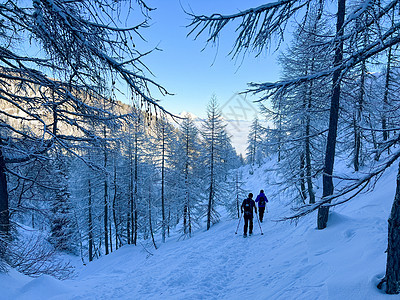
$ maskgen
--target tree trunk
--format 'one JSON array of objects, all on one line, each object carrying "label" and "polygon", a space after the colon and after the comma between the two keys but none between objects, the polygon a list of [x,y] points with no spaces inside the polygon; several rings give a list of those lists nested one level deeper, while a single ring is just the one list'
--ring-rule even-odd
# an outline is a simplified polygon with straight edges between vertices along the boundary
[{"label": "tree trunk", "polygon": [[[108,183],[107,174],[105,174],[104,185],[104,233],[105,251],[105,255],[109,254],[108,235]],[[104,170],[107,170],[107,147],[105,143],[104,148]],[[104,138],[106,138],[106,128],[104,125]]]},{"label": "tree trunk", "polygon": [[10,224],[9,215],[9,206],[8,193],[7,184],[6,169],[5,160],[3,156],[2,148],[0,146],[0,235],[7,237],[9,236],[9,228]]},{"label": "tree trunk", "polygon": [[214,186],[213,184],[214,182],[214,133],[214,119],[213,119],[211,135],[211,144],[210,171],[210,184],[209,199],[208,203],[207,220],[207,230],[209,230],[211,225],[211,215],[213,207]]},{"label": "tree trunk", "polygon": [[280,100],[279,101],[279,105],[278,109],[279,113],[278,119],[279,117],[278,126],[278,162],[282,161],[281,160],[281,152],[282,132],[282,119],[281,115]]},{"label": "tree trunk", "polygon": [[[329,126],[326,149],[323,179],[323,198],[333,194],[334,189],[332,176],[334,163],[337,132],[339,113],[339,104],[341,88],[340,87],[340,80],[341,72],[340,70],[336,70],[333,75],[333,92],[331,98]],[[337,40],[334,61],[334,66],[339,65],[343,59],[343,42],[341,39],[343,35],[343,31],[342,29],[345,17],[345,0],[338,0],[337,24],[336,29],[336,34]],[[329,206],[321,206],[318,210],[318,214],[317,225],[318,229],[322,229],[326,228],[328,219],[329,210]]]},{"label": "tree trunk", "polygon": [[134,182],[133,175],[133,166],[132,145],[130,127],[129,128],[129,142],[128,146],[129,158],[129,197],[128,202],[127,223],[126,231],[127,235],[127,244],[131,244],[131,222],[133,222],[133,192],[134,194],[133,188],[134,190],[133,184],[134,186],[133,180]]},{"label": "tree trunk", "polygon": [[131,207],[131,212],[135,213],[134,214],[134,218],[132,221],[132,237],[133,243],[135,246],[137,242],[138,228],[138,210],[137,206],[138,192],[138,157],[139,159],[138,150],[138,131],[136,131],[135,136],[135,147],[134,168],[134,192],[133,207]]},{"label": "tree trunk", "polygon": [[257,147],[256,149],[257,139],[257,127],[258,125],[256,121],[256,125],[254,131],[254,141],[252,157],[252,164],[254,165],[256,161],[256,153]]},{"label": "tree trunk", "polygon": [[88,228],[89,232],[88,233],[88,239],[89,255],[89,261],[92,261],[93,259],[93,229],[92,210],[92,192],[91,181],[89,178],[88,183]]},{"label": "tree trunk", "polygon": [[[304,147],[305,163],[306,176],[307,188],[309,199],[309,203],[311,204],[315,203],[315,195],[313,189],[312,179],[311,174],[312,167],[311,158],[311,145],[310,134],[311,122],[310,117],[312,106],[312,100],[313,82],[311,81],[307,87],[307,94],[305,106],[305,143]],[[310,68],[310,72],[314,74],[315,68],[315,58],[313,57]],[[317,28],[317,22],[314,23],[313,33],[316,34]],[[306,72],[306,76],[309,74]]]},{"label": "tree trunk", "polygon": [[315,203],[315,195],[313,189],[312,179],[311,170],[311,159],[310,140],[310,136],[309,138],[310,132],[310,118],[307,114],[306,127],[305,150],[306,171],[306,177],[307,187],[309,198],[309,203],[311,204]]},{"label": "tree trunk", "polygon": [[152,225],[152,221],[151,214],[152,214],[151,209],[151,197],[152,199],[151,190],[151,182],[149,185],[149,192],[148,205],[149,223],[149,229],[153,244],[156,250],[157,248],[154,237]]},{"label": "tree trunk", "polygon": [[388,109],[389,98],[390,76],[391,71],[392,55],[392,47],[389,47],[386,70],[385,83],[384,91],[383,106],[384,107],[383,111],[382,122],[383,136],[383,140],[386,141],[389,137],[389,133],[390,132],[386,131],[387,127],[387,120],[386,113]]},{"label": "tree trunk", "polygon": [[115,159],[114,164],[114,194],[112,206],[113,213],[113,217],[115,230],[115,246],[116,250],[118,249],[119,231],[119,226],[116,213],[117,195],[117,164]]},{"label": "tree trunk", "polygon": [[240,217],[240,210],[239,193],[239,175],[240,174],[236,173],[236,205],[237,215],[239,219]]},{"label": "tree trunk", "polygon": [[184,205],[183,216],[183,225],[184,233],[186,236],[188,229],[187,231],[188,226],[187,221],[188,223],[187,216],[188,212],[188,208],[187,203]]},{"label": "tree trunk", "polygon": [[[366,63],[364,60],[361,65],[361,69],[360,90],[360,95],[355,108],[355,114],[354,127],[355,139],[354,143],[355,147],[354,152],[354,167],[355,171],[358,171],[360,166],[361,144],[361,131],[360,126],[362,115],[364,99],[365,91],[364,91],[366,68]],[[363,42],[366,44],[366,41]]]},{"label": "tree trunk", "polygon": [[161,196],[162,216],[162,242],[165,243],[166,230],[165,205],[165,199],[164,195],[165,185],[165,124],[162,124],[162,158],[161,181]]},{"label": "tree trunk", "polygon": [[299,174],[300,178],[300,195],[303,203],[305,203],[305,199],[307,198],[305,180],[305,176],[304,172],[305,164],[304,154],[303,151],[300,155],[300,170]]},{"label": "tree trunk", "polygon": [[394,201],[392,206],[390,218],[388,220],[388,243],[387,254],[386,275],[385,277],[387,282],[386,293],[391,294],[398,294],[400,291],[400,162],[399,167],[397,178],[397,186]]},{"label": "tree trunk", "polygon": [[359,163],[360,145],[360,134],[357,122],[357,117],[355,116],[353,116],[353,121],[354,139],[354,149],[353,166],[355,171],[358,172],[359,170]]},{"label": "tree trunk", "polygon": [[104,231],[105,253],[106,255],[109,254],[108,235],[108,186],[107,179],[105,179],[104,184]]},{"label": "tree trunk", "polygon": [[185,236],[188,233],[190,224],[189,215],[189,200],[190,202],[189,193],[189,158],[190,154],[189,149],[190,144],[189,135],[189,131],[187,128],[185,132],[185,137],[186,159],[184,173],[185,171],[185,200],[186,202],[184,206],[184,232]]},{"label": "tree trunk", "polygon": [[188,206],[188,229],[189,237],[191,237],[192,229],[191,214],[190,206]]},{"label": "tree trunk", "polygon": [[167,230],[167,236],[170,237],[170,232],[171,216],[171,209],[169,204],[168,207],[168,215]]},{"label": "tree trunk", "polygon": [[[7,260],[7,241],[10,237],[9,232],[10,228],[9,227],[10,223],[8,193],[7,185],[6,168],[5,162],[1,146],[0,147],[0,259]],[[0,141],[1,143],[1,138]]]},{"label": "tree trunk", "polygon": [[114,252],[113,251],[112,240],[112,228],[111,221],[110,219],[109,226],[109,239],[110,253]]}]

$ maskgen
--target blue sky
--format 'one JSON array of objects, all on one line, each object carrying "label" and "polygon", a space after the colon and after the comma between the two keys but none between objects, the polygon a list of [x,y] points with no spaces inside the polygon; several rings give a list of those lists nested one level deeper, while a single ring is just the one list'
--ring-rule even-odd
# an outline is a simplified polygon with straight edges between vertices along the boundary
[{"label": "blue sky", "polygon": [[276,63],[276,54],[272,51],[262,53],[257,59],[253,53],[246,54],[243,61],[234,61],[228,54],[232,48],[235,25],[229,27],[229,30],[225,30],[217,46],[208,45],[204,50],[206,36],[201,36],[199,40],[194,41],[192,36],[186,37],[189,29],[185,27],[191,21],[182,9],[191,10],[197,14],[206,14],[219,13],[228,14],[264,3],[266,1],[254,0],[243,1],[235,0],[231,1],[219,0],[170,0],[166,1],[147,1],[149,5],[158,9],[151,12],[151,26],[141,32],[148,42],[140,46],[142,51],[158,46],[163,51],[155,51],[143,59],[145,63],[155,75],[155,80],[169,90],[175,96],[168,96],[164,98],[161,104],[172,113],[177,114],[183,111],[189,111],[201,117],[205,116],[207,104],[213,94],[217,96],[218,102],[222,106],[238,92],[245,90],[248,82],[259,82],[274,81],[279,78],[279,69]]}]

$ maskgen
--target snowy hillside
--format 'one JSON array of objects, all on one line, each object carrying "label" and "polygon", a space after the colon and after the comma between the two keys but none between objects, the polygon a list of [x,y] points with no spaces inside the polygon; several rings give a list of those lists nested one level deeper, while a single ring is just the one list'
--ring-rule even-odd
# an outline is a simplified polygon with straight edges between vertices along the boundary
[{"label": "snowy hillside", "polygon": [[[208,231],[200,230],[191,239],[179,241],[177,236],[173,236],[156,251],[150,246],[127,246],[84,267],[79,267],[75,278],[63,282],[46,276],[35,279],[27,278],[13,271],[8,275],[0,274],[0,299],[193,299],[396,299],[400,296],[388,296],[375,288],[385,271],[387,234],[387,220],[394,195],[396,168],[392,167],[381,179],[374,192],[362,195],[346,205],[332,209],[328,228],[321,231],[316,230],[316,215],[312,214],[300,220],[297,224],[273,221],[290,213],[288,206],[278,197],[270,198],[266,220],[261,225],[264,235],[260,234],[259,224],[255,222],[255,235],[246,239],[241,236],[243,219],[235,236],[238,221],[225,217]],[[261,188],[268,189],[263,183],[271,174],[265,171],[268,165],[255,170],[254,175],[247,175],[247,188],[255,193]]]}]

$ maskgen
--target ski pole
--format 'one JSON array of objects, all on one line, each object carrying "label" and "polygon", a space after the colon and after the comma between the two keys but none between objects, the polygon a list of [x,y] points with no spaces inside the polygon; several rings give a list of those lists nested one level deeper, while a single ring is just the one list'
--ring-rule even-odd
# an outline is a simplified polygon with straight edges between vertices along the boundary
[{"label": "ski pole", "polygon": [[256,214],[257,220],[260,228],[261,234],[262,236],[263,234],[262,229],[260,223],[257,213]]},{"label": "ski pole", "polygon": [[241,213],[239,220],[239,222],[237,228],[235,232],[236,235],[240,224],[240,223],[242,216],[243,213]]}]

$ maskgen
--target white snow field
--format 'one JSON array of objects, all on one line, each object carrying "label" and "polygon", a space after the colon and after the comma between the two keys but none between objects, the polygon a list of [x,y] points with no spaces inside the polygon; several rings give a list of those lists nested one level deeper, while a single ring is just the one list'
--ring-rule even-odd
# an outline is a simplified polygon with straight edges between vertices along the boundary
[{"label": "white snow field", "polygon": [[[154,255],[149,255],[142,246],[126,246],[85,266],[78,267],[76,278],[60,281],[48,276],[33,279],[19,274],[15,271],[0,275],[0,299],[56,299],[286,299],[352,299],[400,299],[400,295],[388,296],[375,287],[385,272],[387,237],[387,221],[395,191],[396,165],[381,178],[373,193],[360,195],[349,203],[332,209],[328,226],[325,230],[316,230],[316,212],[304,217],[296,224],[288,222],[273,222],[279,217],[290,215],[290,208],[278,197],[270,197],[266,219],[261,225],[264,235],[260,235],[260,228],[255,218],[255,236],[242,238],[243,219],[239,231],[235,236],[238,220],[225,217],[208,231],[203,228],[195,232],[191,239],[178,240],[178,236],[171,236],[157,251],[146,244],[146,248]],[[255,170],[254,175],[248,175],[246,187],[256,193],[263,187],[268,197],[267,175],[266,166]]]}]

